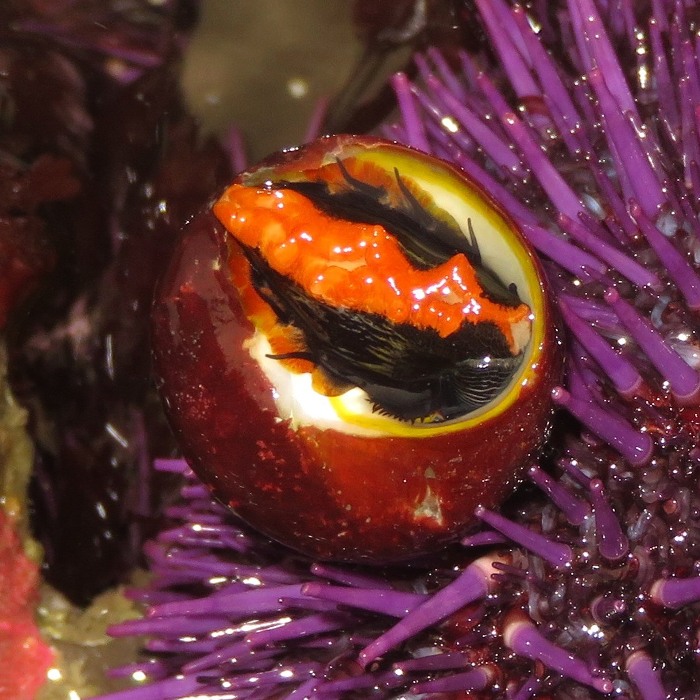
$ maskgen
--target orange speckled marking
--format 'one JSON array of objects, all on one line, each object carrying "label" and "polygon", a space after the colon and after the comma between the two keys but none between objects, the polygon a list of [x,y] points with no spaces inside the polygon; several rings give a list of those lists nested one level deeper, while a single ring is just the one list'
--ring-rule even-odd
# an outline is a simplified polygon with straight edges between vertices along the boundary
[{"label": "orange speckled marking", "polygon": [[473,323],[490,322],[496,325],[513,348],[512,325],[527,318],[531,310],[524,304],[514,307],[503,306],[486,298],[469,261],[461,252],[431,270],[419,270],[411,265],[395,238],[380,225],[353,223],[333,218],[318,210],[310,200],[295,191],[259,188],[233,184],[214,206],[214,213],[231,235],[245,246],[258,249],[273,269],[293,280],[315,298],[332,306],[349,308],[361,312],[380,314],[395,323],[407,323],[419,328],[433,328],[443,339],[457,331],[465,320]]}]

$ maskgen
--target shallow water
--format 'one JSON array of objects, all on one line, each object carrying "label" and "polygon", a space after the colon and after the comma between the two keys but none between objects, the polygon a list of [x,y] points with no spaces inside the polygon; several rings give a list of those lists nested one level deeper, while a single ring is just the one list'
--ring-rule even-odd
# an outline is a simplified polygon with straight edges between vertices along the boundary
[{"label": "shallow water", "polygon": [[[331,99],[340,92],[362,59],[363,45],[353,24],[353,3],[346,0],[306,0],[299,2],[284,0],[263,0],[253,3],[225,0],[204,0],[200,25],[191,44],[183,74],[183,84],[190,107],[201,119],[205,129],[222,135],[234,124],[244,133],[251,163],[278,149],[299,144],[316,105],[321,98]],[[370,95],[383,84],[385,76],[402,65],[408,57],[409,49],[403,48],[392,53],[375,74],[365,93]]]},{"label": "shallow water", "polygon": [[302,3],[285,0],[264,0],[255,3],[206,0],[203,4],[202,22],[191,45],[184,71],[183,82],[192,110],[201,117],[205,128],[222,134],[235,123],[245,135],[251,159],[256,160],[279,148],[296,144],[302,137],[317,100],[337,92],[349,74],[351,65],[359,57],[361,50],[351,26],[352,3],[342,0],[306,0]]}]

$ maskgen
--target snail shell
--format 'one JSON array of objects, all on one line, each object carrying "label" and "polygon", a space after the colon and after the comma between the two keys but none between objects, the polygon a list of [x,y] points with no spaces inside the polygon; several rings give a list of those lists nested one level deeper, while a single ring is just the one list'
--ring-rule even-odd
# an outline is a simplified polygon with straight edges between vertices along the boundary
[{"label": "snail shell", "polygon": [[414,557],[454,540],[473,523],[475,506],[495,507],[512,492],[525,465],[546,439],[551,417],[550,391],[561,377],[561,358],[540,264],[512,223],[474,182],[443,161],[391,143],[366,137],[334,136],[276,155],[238,177],[211,207],[190,222],[159,288],[153,312],[154,357],[160,392],[186,458],[215,495],[258,530],[311,556],[349,561],[386,562]]}]

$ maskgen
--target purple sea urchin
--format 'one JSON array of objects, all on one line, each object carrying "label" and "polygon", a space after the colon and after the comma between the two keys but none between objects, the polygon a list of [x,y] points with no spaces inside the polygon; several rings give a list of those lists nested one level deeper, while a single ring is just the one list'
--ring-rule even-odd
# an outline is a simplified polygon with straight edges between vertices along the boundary
[{"label": "purple sea urchin", "polygon": [[[116,672],[147,677],[151,683],[111,698],[298,698],[455,696],[489,698],[593,698],[607,695],[634,700],[689,700],[698,696],[698,618],[700,539],[697,481],[700,425],[696,313],[700,302],[698,227],[700,179],[700,66],[695,8],[680,0],[639,3],[584,0],[554,7],[539,2],[527,11],[499,0],[476,0],[489,45],[454,56],[452,64],[431,50],[417,61],[420,78],[414,85],[403,76],[395,78],[402,120],[385,128],[387,135],[457,163],[510,213],[542,256],[562,310],[569,362],[566,387],[556,389],[554,399],[565,411],[547,456],[528,473],[544,497],[524,489],[500,514],[478,508],[477,515],[487,527],[465,540],[463,551],[445,553],[439,564],[370,573],[313,565],[249,534],[188,475],[181,502],[169,514],[184,524],[161,534],[148,551],[155,578],[151,588],[134,593],[151,607],[148,616],[113,630],[119,634],[148,634],[153,659]],[[176,461],[160,468],[188,471]]]}]

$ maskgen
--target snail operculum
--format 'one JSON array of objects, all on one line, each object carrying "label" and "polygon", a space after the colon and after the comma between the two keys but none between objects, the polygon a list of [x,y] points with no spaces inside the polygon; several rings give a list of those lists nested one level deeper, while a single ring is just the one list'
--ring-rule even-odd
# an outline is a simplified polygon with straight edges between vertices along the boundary
[{"label": "snail operculum", "polygon": [[242,184],[232,184],[213,209],[249,263],[249,285],[270,308],[275,320],[269,356],[294,370],[312,372],[315,390],[330,397],[356,387],[364,391],[373,411],[401,420],[432,424],[459,418],[493,402],[507,387],[523,363],[523,352],[531,337],[531,309],[519,298],[517,284],[504,278],[482,259],[479,242],[482,234],[472,226],[471,217],[461,224],[404,171],[337,155],[317,168],[276,174],[268,168],[243,178]]}]

